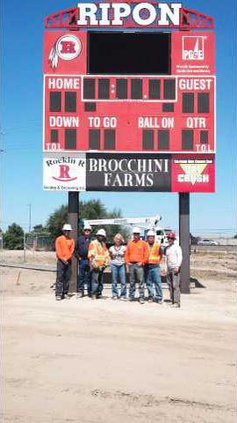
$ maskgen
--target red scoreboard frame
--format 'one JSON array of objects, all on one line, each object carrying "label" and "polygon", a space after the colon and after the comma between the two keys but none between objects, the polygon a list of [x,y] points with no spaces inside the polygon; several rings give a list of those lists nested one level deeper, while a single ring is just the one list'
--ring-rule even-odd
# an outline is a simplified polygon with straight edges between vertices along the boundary
[{"label": "red scoreboard frame", "polygon": [[[215,41],[212,29],[213,22],[205,27],[203,19],[194,24],[188,18],[188,12],[182,9],[183,22],[185,22],[185,28],[180,24],[179,31],[169,31],[169,62],[168,71],[161,74],[136,73],[99,72],[91,71],[89,63],[90,38],[102,32],[89,27],[85,29],[75,28],[75,21],[68,19],[66,26],[63,20],[63,12],[60,12],[60,24],[57,16],[53,14],[53,19],[46,18],[46,28],[64,27],[64,30],[46,31],[44,45],[44,119],[43,152],[48,153],[78,153],[85,152],[94,153],[143,153],[147,157],[150,153],[171,154],[174,175],[177,170],[178,158],[185,159],[206,160],[212,176],[209,184],[198,189],[191,182],[183,191],[214,192],[215,134]],[[129,32],[115,31],[110,30],[104,35],[109,38],[115,34],[130,37]],[[136,33],[155,34],[146,27],[143,31],[139,28]],[[173,191],[181,191],[180,187],[173,182]],[[75,16],[75,9],[70,9],[67,13],[71,12]],[[155,59],[157,53],[154,48],[153,54]],[[163,34],[160,29],[154,33]]]}]

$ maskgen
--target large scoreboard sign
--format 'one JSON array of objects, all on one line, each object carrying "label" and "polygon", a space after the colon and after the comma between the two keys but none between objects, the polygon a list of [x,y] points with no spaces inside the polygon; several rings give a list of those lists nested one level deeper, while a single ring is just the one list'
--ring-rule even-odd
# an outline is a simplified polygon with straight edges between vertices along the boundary
[{"label": "large scoreboard sign", "polygon": [[[46,17],[45,27],[54,31],[45,31],[44,60],[44,130],[43,149],[45,154],[44,165],[44,189],[85,190],[144,190],[186,192],[214,192],[215,142],[215,75],[213,19],[200,13],[184,9],[180,3],[118,3],[80,3],[77,7]],[[110,159],[119,162],[127,159],[129,153],[132,161],[139,157],[145,163],[154,160],[167,160],[168,177],[155,176],[154,169],[148,172],[149,165],[144,165],[144,177],[138,170],[130,170],[133,177],[126,180],[121,174],[128,174],[130,169],[121,170],[117,179],[106,179],[102,169],[91,176],[90,167],[93,159],[108,163]],[[64,179],[64,185],[53,185],[49,175],[48,160],[68,155],[76,161],[84,160],[83,172],[80,168],[80,181],[71,184]],[[135,172],[139,175],[134,179]]]}]

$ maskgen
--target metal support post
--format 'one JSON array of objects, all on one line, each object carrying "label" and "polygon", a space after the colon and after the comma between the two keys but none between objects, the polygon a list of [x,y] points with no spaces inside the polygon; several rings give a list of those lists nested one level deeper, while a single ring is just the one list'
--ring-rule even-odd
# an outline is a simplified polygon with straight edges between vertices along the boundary
[{"label": "metal support post", "polygon": [[180,245],[182,249],[183,256],[183,260],[181,268],[181,275],[180,273],[181,281],[181,293],[190,293],[190,206],[189,193],[179,193],[179,231]]},{"label": "metal support post", "polygon": [[[72,227],[72,238],[76,241],[78,237],[78,233],[79,211],[79,193],[77,192],[68,192],[68,221],[71,225]],[[76,292],[77,288],[78,263],[77,259],[73,256],[72,263],[72,274],[70,286],[70,292]]]}]

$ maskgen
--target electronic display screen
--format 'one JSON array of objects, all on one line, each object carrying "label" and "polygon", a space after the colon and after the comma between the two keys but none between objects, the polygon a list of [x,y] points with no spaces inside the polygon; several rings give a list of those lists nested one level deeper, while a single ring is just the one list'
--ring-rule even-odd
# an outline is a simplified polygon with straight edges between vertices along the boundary
[{"label": "electronic display screen", "polygon": [[138,74],[149,75],[153,74],[160,75],[169,75],[171,66],[170,63],[170,33],[145,33],[97,32],[88,32],[88,74],[100,74],[121,75]]}]

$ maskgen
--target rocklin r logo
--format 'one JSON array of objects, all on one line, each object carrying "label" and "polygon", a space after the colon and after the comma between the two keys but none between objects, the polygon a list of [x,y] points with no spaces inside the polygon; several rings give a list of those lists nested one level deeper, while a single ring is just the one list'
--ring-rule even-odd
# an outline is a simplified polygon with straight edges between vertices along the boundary
[{"label": "rocklin r logo", "polygon": [[75,59],[81,52],[82,47],[81,44],[80,40],[76,37],[72,35],[65,35],[61,37],[57,40],[57,41],[53,46],[50,52],[49,57],[49,61],[52,69],[53,69],[57,68],[59,60],[59,58],[66,61]]},{"label": "rocklin r logo", "polygon": [[58,181],[65,182],[70,182],[77,179],[77,177],[70,177],[69,173],[70,169],[70,166],[68,165],[64,165],[60,164],[59,167],[59,176],[57,177],[52,176],[54,177],[52,178]]},{"label": "rocklin r logo", "polygon": [[185,60],[204,60],[205,53],[204,50],[204,40],[207,38],[204,36],[183,36],[182,39],[182,59]]}]

